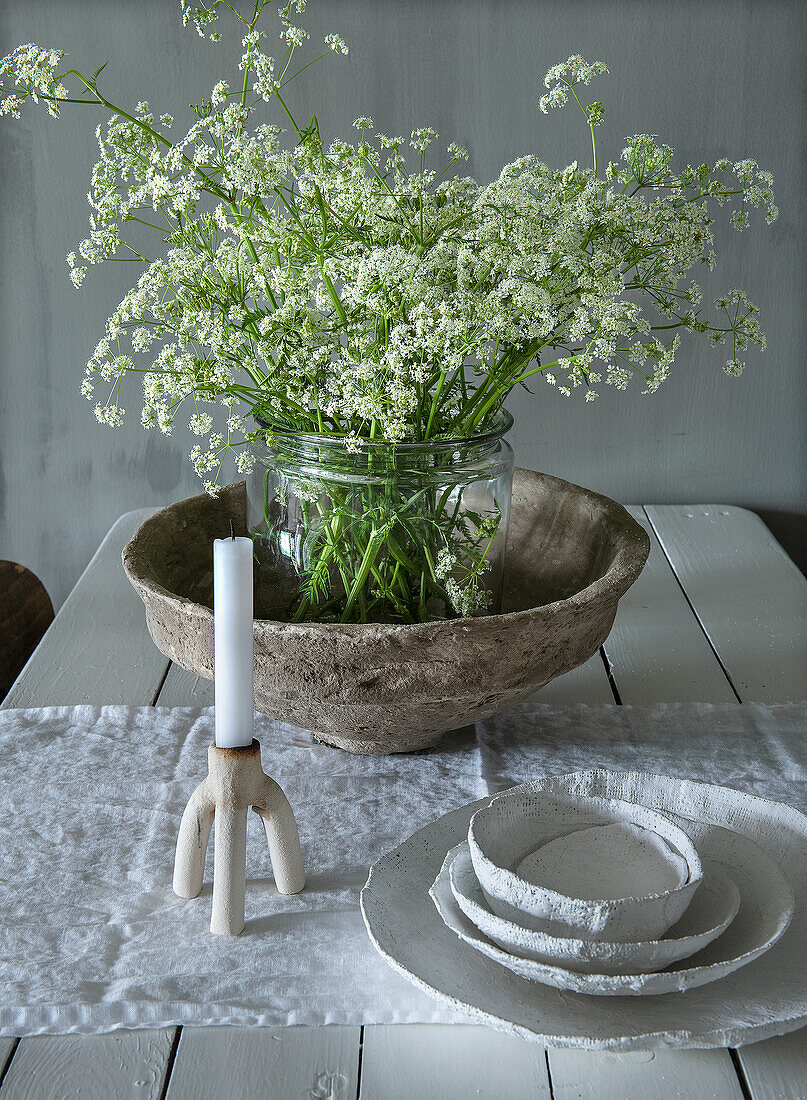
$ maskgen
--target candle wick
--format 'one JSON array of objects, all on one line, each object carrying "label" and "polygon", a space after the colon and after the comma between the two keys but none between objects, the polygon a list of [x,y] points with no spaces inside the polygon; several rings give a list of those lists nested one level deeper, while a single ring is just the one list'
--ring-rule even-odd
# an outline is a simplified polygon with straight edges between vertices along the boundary
[{"label": "candle wick", "polygon": [[229,522],[230,526],[230,530],[231,538],[234,542],[235,540],[234,528],[232,518]]}]

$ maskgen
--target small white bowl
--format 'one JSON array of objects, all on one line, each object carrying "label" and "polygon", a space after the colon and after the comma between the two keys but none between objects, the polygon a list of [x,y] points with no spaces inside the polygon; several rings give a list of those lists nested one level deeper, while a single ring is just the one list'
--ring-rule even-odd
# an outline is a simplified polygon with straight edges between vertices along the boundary
[{"label": "small white bowl", "polygon": [[[548,796],[541,784],[524,784],[496,797],[472,816],[467,839],[475,873],[488,903],[496,915],[533,931],[597,941],[630,942],[658,940],[681,918],[702,881],[702,866],[697,850],[689,836],[662,814],[623,800],[595,797],[578,793]],[[650,830],[665,843],[656,847],[652,860],[651,885],[647,892],[628,897],[573,897],[527,879],[515,871],[524,860],[543,845],[594,826],[628,823]],[[656,859],[665,849],[670,853],[670,876],[661,890]],[[619,865],[619,848],[611,854],[615,865]],[[674,873],[685,866],[688,873]],[[600,884],[604,875],[597,873]]]},{"label": "small white bowl", "polygon": [[737,914],[741,897],[737,886],[714,862],[706,865],[704,880],[683,917],[662,940],[628,943],[614,943],[553,936],[529,930],[496,916],[485,903],[484,896],[474,873],[467,842],[463,842],[448,853],[445,863],[452,894],[463,913],[488,939],[513,955],[584,974],[632,974],[656,972],[699,951],[713,941],[726,929]]}]

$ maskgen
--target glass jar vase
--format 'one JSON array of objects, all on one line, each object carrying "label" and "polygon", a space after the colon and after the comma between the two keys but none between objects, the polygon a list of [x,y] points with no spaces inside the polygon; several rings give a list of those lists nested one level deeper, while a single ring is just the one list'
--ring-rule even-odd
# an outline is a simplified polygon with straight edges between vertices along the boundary
[{"label": "glass jar vase", "polygon": [[256,462],[247,481],[247,519],[256,557],[255,617],[296,621],[416,623],[425,620],[496,614],[500,606],[514,455],[504,437],[513,424],[511,414],[501,411],[490,429],[464,439],[445,439],[422,442],[347,442],[334,436],[291,433],[262,427],[263,437],[255,446]]}]

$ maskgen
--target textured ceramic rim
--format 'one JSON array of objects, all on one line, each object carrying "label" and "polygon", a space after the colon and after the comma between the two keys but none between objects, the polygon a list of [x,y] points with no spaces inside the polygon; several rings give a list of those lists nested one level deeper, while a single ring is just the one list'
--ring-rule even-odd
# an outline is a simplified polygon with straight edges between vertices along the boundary
[{"label": "textured ceramic rim", "polygon": [[[715,874],[715,868],[721,885],[729,886],[732,898],[728,914],[717,923],[701,932],[677,938],[671,937],[659,940],[612,943],[600,940],[585,940],[532,931],[498,916],[464,891],[457,881],[456,863],[466,857],[473,872],[466,840],[448,852],[444,865],[454,899],[466,918],[474,924],[482,935],[492,940],[495,932],[512,945],[512,953],[516,955],[519,939],[525,940],[523,948],[547,953],[577,952],[586,962],[607,961],[620,949],[638,953],[666,944],[675,948],[677,953],[662,965],[669,966],[701,950],[724,932],[738,912],[740,900],[739,890],[728,874],[714,864],[709,868],[700,889],[704,889]],[[504,943],[497,943],[501,950],[508,950]],[[562,965],[560,961],[546,965]]]},{"label": "textured ceramic rim", "polygon": [[[730,975],[717,1004],[709,987],[693,991],[687,1003],[709,1021],[705,1026],[683,1022],[672,1007],[685,1003],[677,998],[654,998],[649,1005],[654,1025],[644,1021],[625,1035],[616,1023],[596,1035],[562,1032],[560,1028],[574,1027],[579,1012],[588,1004],[587,998],[546,989],[552,1011],[561,1016],[551,1028],[541,1008],[544,992],[540,987],[528,987],[529,997],[523,996],[515,975],[516,988],[504,994],[504,1003],[495,1010],[483,1007],[476,993],[470,993],[467,975],[461,987],[428,969],[432,939],[450,936],[425,891],[418,917],[418,935],[404,942],[405,951],[388,941],[394,933],[395,900],[390,896],[389,877],[405,872],[416,837],[429,837],[427,851],[446,851],[462,840],[472,813],[490,801],[488,797],[454,810],[421,829],[373,864],[361,896],[361,909],[368,933],[379,954],[404,978],[448,1008],[473,1021],[546,1046],[573,1049],[608,1050],[617,1052],[665,1049],[706,1049],[738,1046],[793,1032],[807,1024],[807,995],[804,990],[805,963],[803,950],[796,957],[796,967],[786,968],[799,984],[778,989],[775,998],[763,984],[759,991],[764,999],[755,1012],[747,1008],[770,957],[786,951],[785,938],[749,972],[756,976],[738,988]],[[700,826],[726,826],[737,812],[716,801],[714,784],[625,771],[617,776],[659,807],[683,806],[683,817]],[[807,815],[786,804],[734,791],[749,820],[757,823],[744,835],[761,836],[767,823],[766,843],[782,856],[799,855],[799,900],[806,896],[804,854],[807,849]],[[594,786],[606,772],[596,769],[574,774],[578,781]],[[793,915],[803,942],[807,926],[807,907],[800,906]],[[469,948],[463,957],[467,967],[486,962]],[[416,876],[425,866],[419,856],[410,872]],[[427,856],[425,871],[438,870]],[[568,777],[548,777],[547,785]]]},{"label": "textured ceramic rim", "polygon": [[[549,985],[560,990],[596,996],[655,996],[685,992],[719,980],[749,964],[772,948],[788,929],[793,911],[792,905],[780,914],[776,927],[765,940],[739,954],[707,964],[674,968],[674,964],[657,972],[611,975],[573,971],[560,965],[544,963],[514,955],[492,943],[463,915],[453,896],[444,863],[429,893],[445,925],[464,942],[479,952],[528,981]],[[770,871],[781,876],[782,882],[788,882],[772,859],[766,856]],[[468,930],[462,927],[463,918],[469,926]],[[747,902],[741,896],[740,909]],[[683,988],[676,988],[677,982],[683,982]]]},{"label": "textured ceramic rim", "polygon": [[[485,836],[483,830],[495,830],[502,807],[523,797],[543,793],[540,785],[522,784],[495,797],[471,818],[468,834],[469,850],[477,876],[485,894],[515,907],[512,898],[520,893],[538,912],[519,906],[540,919],[550,919],[598,922],[600,913],[606,918],[622,916],[634,910],[640,911],[667,899],[679,898],[683,901],[696,890],[702,879],[702,867],[697,849],[685,832],[662,813],[619,799],[609,799],[571,793],[566,797],[550,796],[553,805],[565,804],[582,808],[610,803],[627,811],[624,817],[615,816],[612,821],[628,821],[653,830],[676,849],[685,860],[689,871],[687,880],[667,891],[635,897],[616,899],[585,899],[571,898],[549,888],[538,886],[521,877],[510,867],[498,864],[484,851],[491,834]],[[541,910],[557,911],[558,917],[546,916]],[[681,915],[683,909],[666,926],[671,927]],[[585,827],[596,825],[597,821],[585,823]],[[540,819],[540,811],[537,807],[534,816]],[[515,856],[514,863],[525,856]]]},{"label": "textured ceramic rim", "polygon": [[[405,635],[415,641],[450,633],[459,624],[482,624],[494,619],[503,625],[529,619],[539,610],[545,616],[561,604],[576,609],[608,595],[616,602],[639,576],[649,553],[650,545],[648,534],[621,505],[607,497],[550,475],[539,475],[573,489],[576,493],[598,505],[621,527],[623,541],[604,573],[585,587],[565,598],[535,607],[506,612],[493,616],[484,616],[408,624],[372,624],[375,631],[388,638]],[[142,569],[140,548],[152,527],[161,523],[161,515],[168,509],[162,509],[143,523],[124,549],[122,555],[123,566],[129,580],[141,596],[149,594],[197,617],[212,630],[213,613],[210,608],[166,589]],[[312,633],[359,635],[366,629],[364,623],[295,623],[278,620],[255,619],[255,623],[265,630],[304,637]],[[513,472],[529,475],[535,471],[520,471],[517,467]],[[243,481],[229,488],[246,485]],[[200,494],[192,499],[198,499],[206,494]]]}]

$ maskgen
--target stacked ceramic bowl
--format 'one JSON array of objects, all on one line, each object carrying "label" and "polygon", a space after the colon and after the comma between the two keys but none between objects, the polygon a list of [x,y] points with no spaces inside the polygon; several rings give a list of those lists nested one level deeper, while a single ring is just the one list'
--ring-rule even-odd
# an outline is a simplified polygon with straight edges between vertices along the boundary
[{"label": "stacked ceramic bowl", "polygon": [[683,991],[721,978],[765,953],[787,929],[793,912],[793,891],[778,865],[749,839],[725,831],[721,844],[701,850],[686,828],[686,819],[619,798],[594,796],[574,787],[549,793],[543,783],[523,785],[502,794],[472,815],[466,840],[449,851],[430,893],[445,924],[464,941],[521,977],[559,988],[602,995],[660,994]]}]

